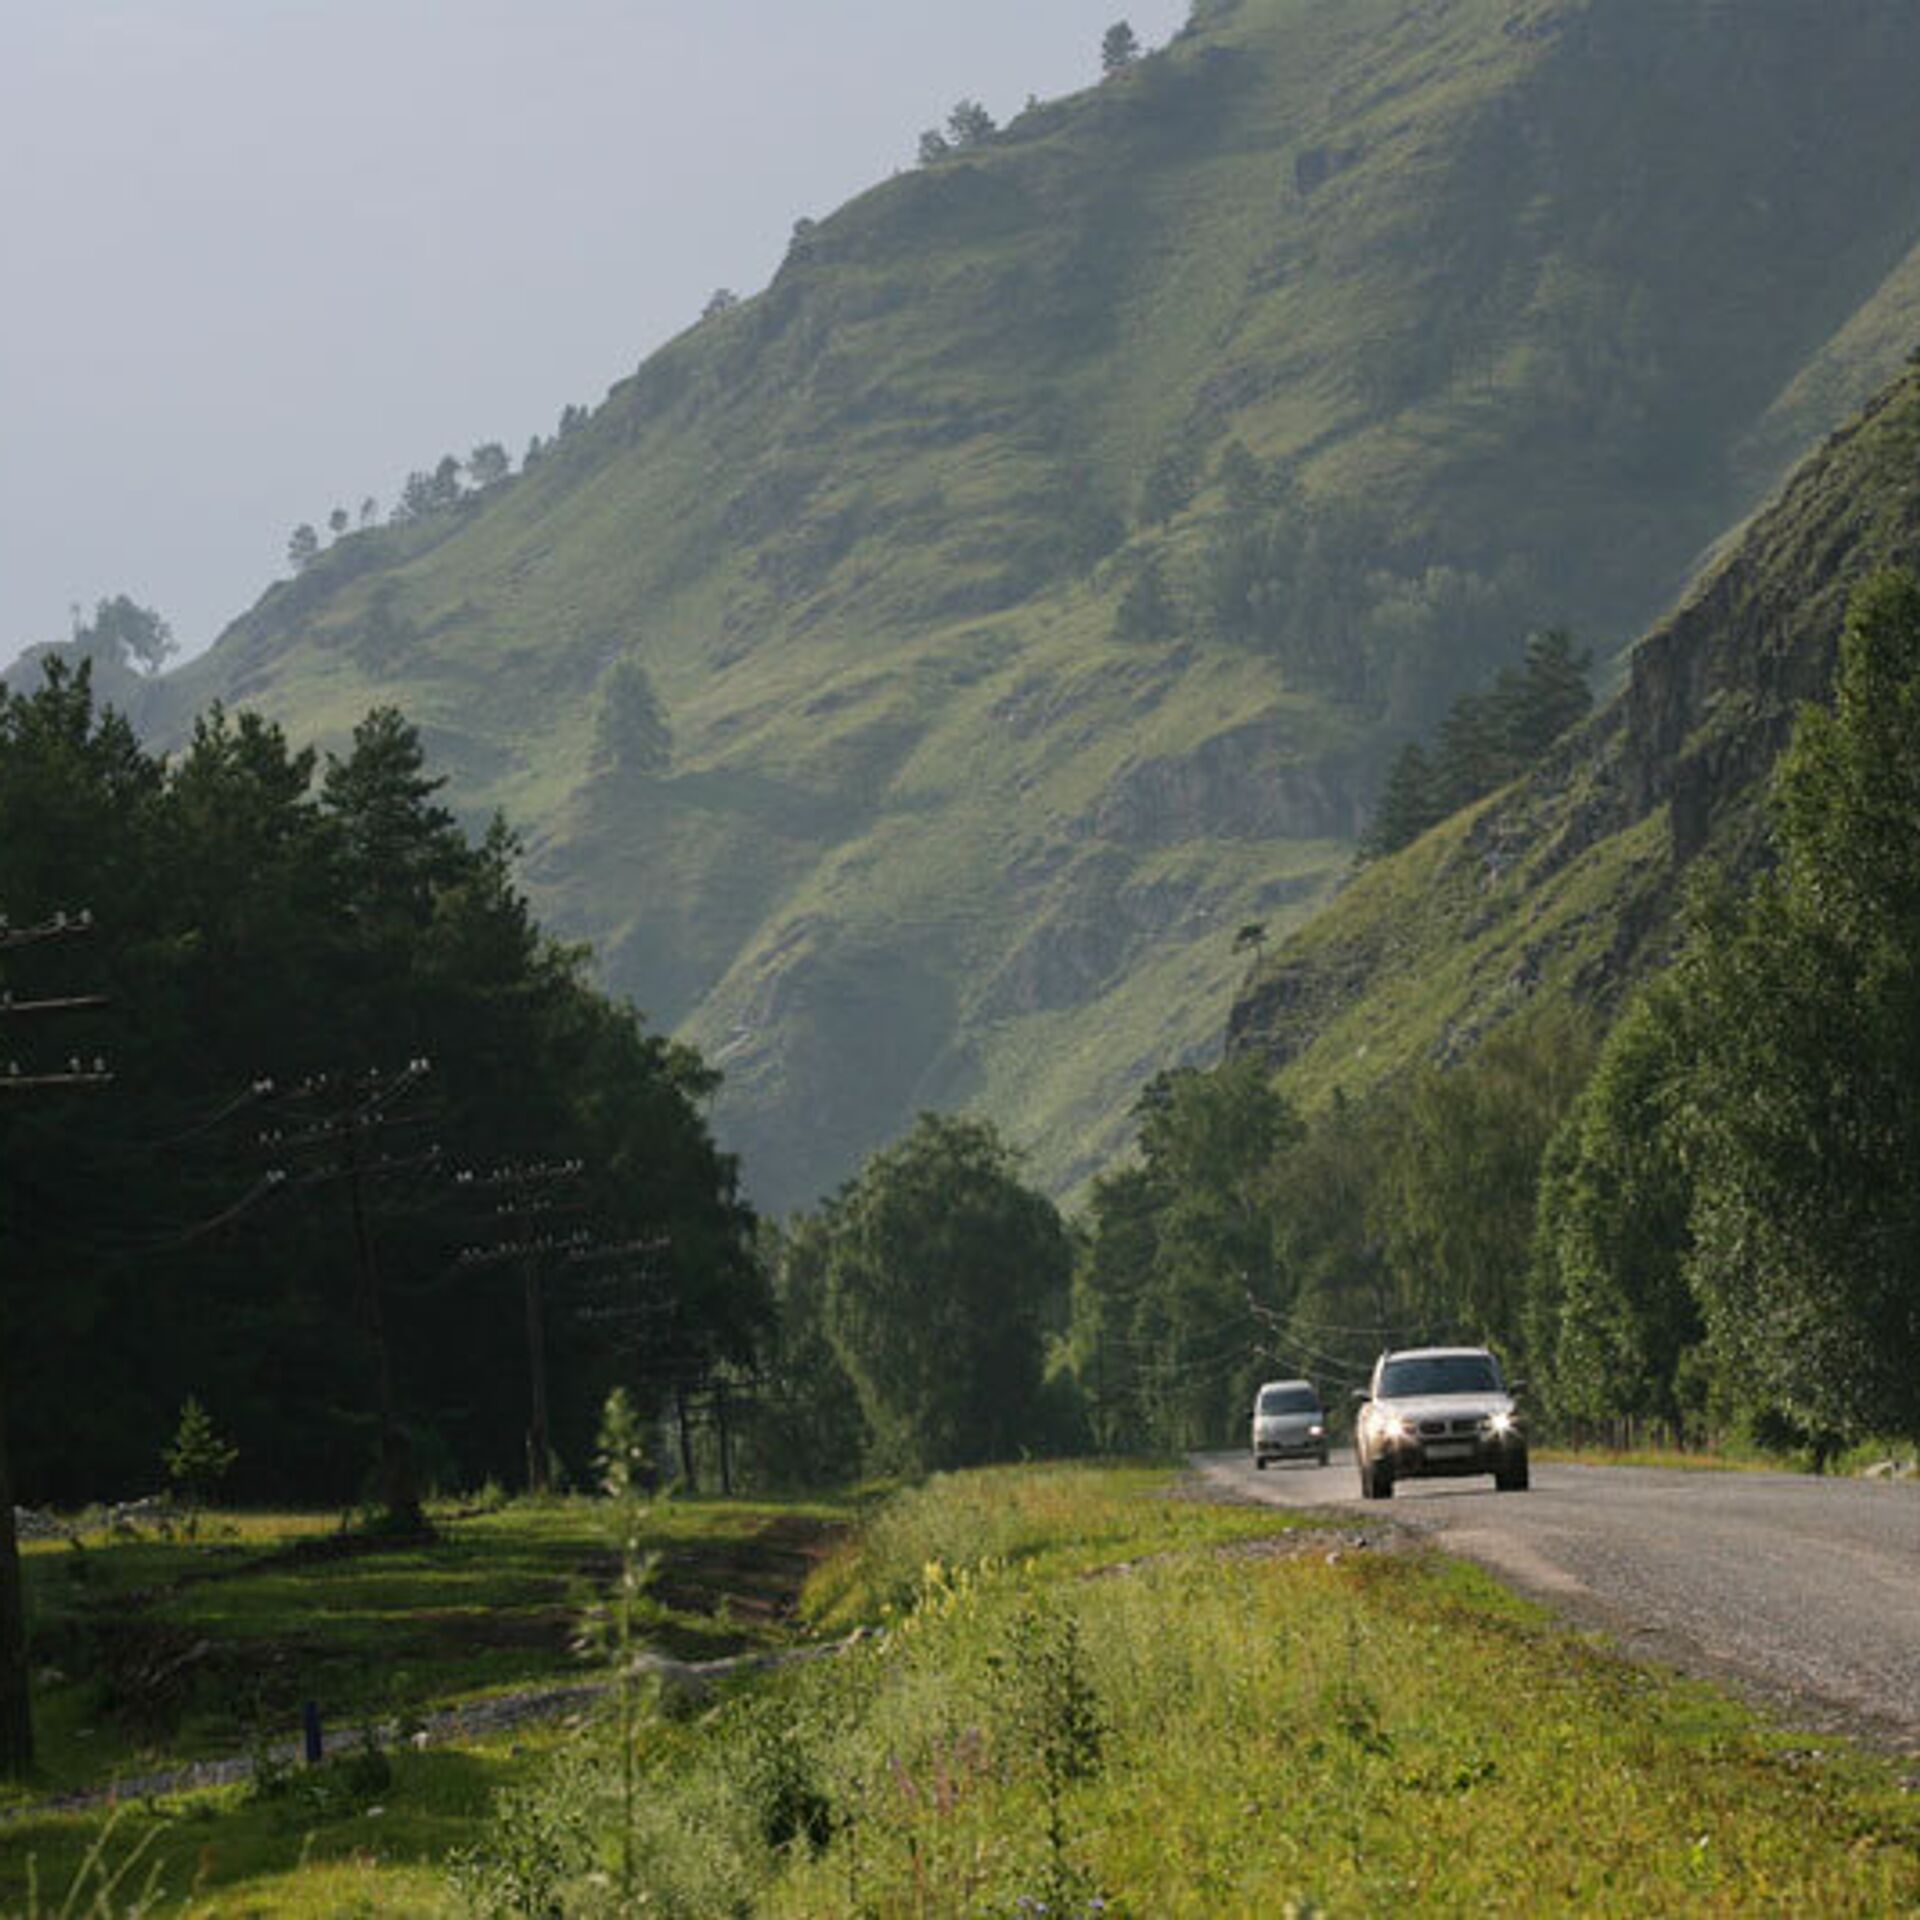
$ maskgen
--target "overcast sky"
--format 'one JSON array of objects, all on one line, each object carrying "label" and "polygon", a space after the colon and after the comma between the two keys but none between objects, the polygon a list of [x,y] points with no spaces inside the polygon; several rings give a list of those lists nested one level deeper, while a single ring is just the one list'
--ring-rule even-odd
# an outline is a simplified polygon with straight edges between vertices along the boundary
[{"label": "overcast sky", "polygon": [[1095,80],[1102,31],[1123,16],[1154,47],[1185,20],[1187,0],[0,0],[0,659],[67,632],[69,606],[124,592],[164,614],[187,652],[200,649],[284,568],[290,529],[373,495],[387,508],[407,471],[493,439],[517,455],[569,402],[596,402],[650,350],[691,322],[717,286],[752,293],[775,271],[795,218],[820,215],[913,159],[918,134],[967,96],[1002,118]]}]

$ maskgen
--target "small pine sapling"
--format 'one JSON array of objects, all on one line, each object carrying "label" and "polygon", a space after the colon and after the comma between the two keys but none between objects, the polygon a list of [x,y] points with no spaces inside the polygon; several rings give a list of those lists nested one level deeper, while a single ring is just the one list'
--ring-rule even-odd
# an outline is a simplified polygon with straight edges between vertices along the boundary
[{"label": "small pine sapling", "polygon": [[195,1396],[188,1396],[182,1407],[177,1428],[171,1443],[162,1450],[162,1461],[176,1494],[189,1512],[212,1504],[216,1489],[239,1458],[237,1448],[219,1436],[204,1405]]}]

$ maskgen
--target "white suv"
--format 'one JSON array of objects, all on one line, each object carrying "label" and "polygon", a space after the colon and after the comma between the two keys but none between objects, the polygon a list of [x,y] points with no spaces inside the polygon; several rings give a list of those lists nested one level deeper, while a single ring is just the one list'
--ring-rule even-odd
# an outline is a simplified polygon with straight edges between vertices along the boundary
[{"label": "white suv", "polygon": [[1375,1364],[1370,1391],[1361,1393],[1354,1440],[1362,1495],[1373,1499],[1389,1497],[1398,1479],[1492,1473],[1499,1491],[1526,1490],[1529,1479],[1527,1442],[1512,1395],[1504,1383],[1496,1359],[1486,1348],[1426,1348],[1384,1353]]}]

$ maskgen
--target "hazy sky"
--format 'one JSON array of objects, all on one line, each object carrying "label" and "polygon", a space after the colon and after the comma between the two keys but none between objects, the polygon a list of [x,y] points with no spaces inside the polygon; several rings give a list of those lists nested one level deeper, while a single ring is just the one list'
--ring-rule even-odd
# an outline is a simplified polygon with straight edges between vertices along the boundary
[{"label": "hazy sky", "polygon": [[1102,31],[1120,17],[1156,47],[1186,18],[1186,0],[0,0],[0,664],[30,642],[65,637],[69,607],[124,591],[167,616],[186,650],[197,650],[283,571],[290,529],[373,495],[387,508],[407,472],[492,438],[517,455],[570,402],[595,403],[650,350],[691,322],[717,286],[753,293],[777,267],[795,218],[823,214],[913,159],[919,133],[968,96],[1000,117],[1094,81]]}]

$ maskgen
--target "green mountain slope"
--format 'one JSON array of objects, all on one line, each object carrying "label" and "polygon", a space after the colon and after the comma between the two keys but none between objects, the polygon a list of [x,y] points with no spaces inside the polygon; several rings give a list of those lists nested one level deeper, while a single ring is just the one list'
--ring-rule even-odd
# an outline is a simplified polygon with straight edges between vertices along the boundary
[{"label": "green mountain slope", "polygon": [[[1213,0],[1165,53],[801,228],[774,284],[656,353],[525,474],[403,525],[348,536],[234,624],[209,655],[141,696],[160,730],[213,696],[260,705],[306,736],[335,739],[376,700],[414,716],[470,813],[500,806],[525,831],[535,905],[552,924],[594,939],[608,983],[705,1048],[728,1075],[717,1121],[769,1205],[810,1201],[924,1106],[975,1106],[1031,1149],[1036,1175],[1067,1190],[1110,1155],[1148,1074],[1213,1051],[1241,966],[1235,928],[1294,926],[1336,885],[1387,751],[1549,621],[1608,646],[1671,602],[1698,554],[1895,364],[1920,315],[1920,121],[1909,111],[1920,16],[1870,0],[1740,8],[1696,0]],[[596,766],[595,740],[617,671],[643,666],[673,734],[667,765]],[[1147,581],[1164,604],[1117,639],[1116,611]]]},{"label": "green mountain slope", "polygon": [[1737,873],[1764,853],[1762,793],[1800,703],[1827,698],[1847,601],[1855,585],[1885,566],[1920,571],[1920,369],[1903,376],[1812,458],[1680,609],[1634,649],[1622,693],[1530,774],[1363,873],[1322,915],[1253,973],[1235,1000],[1228,1050],[1264,1054],[1308,1101],[1360,1090],[1420,1059],[1457,1057],[1504,1017],[1563,995],[1608,1010],[1669,951],[1687,871],[1704,854]]}]

